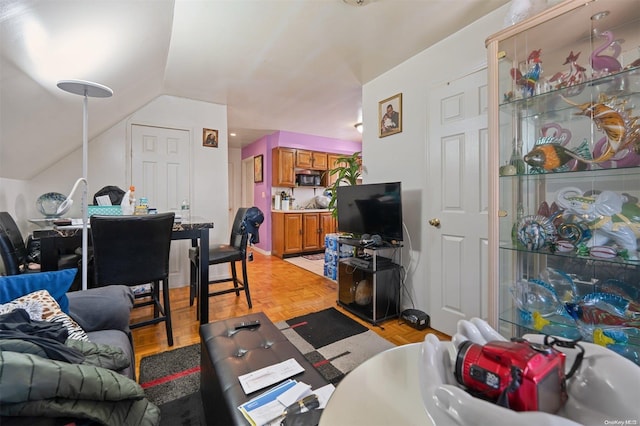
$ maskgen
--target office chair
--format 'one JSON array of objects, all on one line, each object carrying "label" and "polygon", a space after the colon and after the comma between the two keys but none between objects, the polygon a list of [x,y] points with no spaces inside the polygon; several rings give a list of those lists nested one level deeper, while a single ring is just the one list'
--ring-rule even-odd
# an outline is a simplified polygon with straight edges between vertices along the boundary
[{"label": "office chair", "polygon": [[[209,281],[209,285],[232,282],[234,287],[208,292],[209,297],[235,292],[236,296],[240,296],[240,291],[244,290],[249,308],[252,308],[247,271],[247,246],[250,241],[254,243],[259,242],[257,229],[264,219],[262,212],[256,207],[240,208],[236,213],[232,227],[229,244],[221,244],[209,246],[209,265],[213,265],[225,263],[230,263],[231,271],[231,277]],[[189,257],[191,262],[190,291],[190,306],[194,301],[199,295],[200,290],[199,255],[200,247],[192,247],[189,251]],[[236,267],[237,261],[241,261],[242,273],[242,281],[238,277]],[[199,319],[199,299],[197,313]]]},{"label": "office chair", "polygon": [[[18,227],[12,216],[7,212],[0,212],[0,256],[4,264],[5,275],[17,275],[22,273],[35,272],[39,272],[41,268],[33,269],[29,269],[29,264],[39,262],[39,255],[37,259],[30,259],[29,252]],[[81,257],[75,254],[59,254],[58,263],[58,269],[76,268]]]},{"label": "office chair", "polygon": [[[112,216],[92,215],[91,220],[91,230],[93,249],[93,259],[94,281],[96,286],[120,285],[135,286],[151,283],[149,292],[137,293],[135,297],[144,301],[134,303],[134,308],[153,305],[154,309],[153,318],[140,321],[129,325],[132,329],[165,321],[168,344],[173,345],[169,289],[169,256],[174,218],[174,212],[154,215],[128,216]],[[160,300],[160,282],[162,282],[162,304]]]}]

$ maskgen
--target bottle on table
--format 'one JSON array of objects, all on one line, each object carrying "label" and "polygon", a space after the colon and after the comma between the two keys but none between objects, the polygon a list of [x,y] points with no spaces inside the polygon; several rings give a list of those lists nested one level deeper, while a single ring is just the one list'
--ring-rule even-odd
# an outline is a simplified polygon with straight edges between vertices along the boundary
[{"label": "bottle on table", "polygon": [[182,223],[190,223],[191,218],[190,213],[190,207],[189,200],[185,198],[182,202],[181,207],[181,213]]},{"label": "bottle on table", "polygon": [[131,185],[126,193],[124,198],[122,199],[121,206],[121,211],[122,215],[133,215],[135,207],[135,186]]}]

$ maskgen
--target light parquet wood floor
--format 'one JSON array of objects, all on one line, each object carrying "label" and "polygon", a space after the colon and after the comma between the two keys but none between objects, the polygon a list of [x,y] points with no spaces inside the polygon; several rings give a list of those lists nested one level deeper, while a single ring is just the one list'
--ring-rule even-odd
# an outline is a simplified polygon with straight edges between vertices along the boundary
[{"label": "light parquet wood floor", "polygon": [[[399,345],[423,341],[426,334],[430,332],[436,334],[443,340],[450,340],[449,336],[430,329],[419,331],[405,324],[401,320],[392,319],[375,326],[360,319],[337,305],[337,284],[333,281],[310,272],[273,256],[269,256],[254,252],[254,261],[247,264],[253,308],[248,308],[244,292],[238,297],[233,293],[209,298],[209,312],[210,322],[262,311],[274,322],[280,321],[331,307],[334,307],[393,343]],[[174,346],[168,347],[164,323],[133,329],[133,336],[136,358],[137,376],[138,378],[140,361],[143,357],[200,342],[199,331],[199,323],[196,318],[196,304],[189,306],[189,286],[170,289],[170,293],[174,340]],[[151,316],[152,311],[149,307],[133,309],[132,321]]]}]

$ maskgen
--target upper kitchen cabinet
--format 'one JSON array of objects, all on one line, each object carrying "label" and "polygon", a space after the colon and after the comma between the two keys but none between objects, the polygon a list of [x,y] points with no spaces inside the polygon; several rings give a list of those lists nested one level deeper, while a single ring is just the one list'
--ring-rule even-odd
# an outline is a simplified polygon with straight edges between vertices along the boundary
[{"label": "upper kitchen cabinet", "polygon": [[296,152],[295,167],[300,168],[316,170],[327,170],[327,153],[323,152],[318,152],[298,149]]},{"label": "upper kitchen cabinet", "polygon": [[489,246],[490,320],[503,335],[510,337],[531,332],[557,335],[599,343],[640,364],[640,254],[638,248],[640,224],[640,4],[637,0],[568,0],[487,39],[489,80],[490,200]]},{"label": "upper kitchen cabinet", "polygon": [[295,187],[295,171],[294,167],[295,163],[296,153],[296,149],[278,147],[272,150],[272,163],[273,167],[272,180],[272,185],[276,187]]}]

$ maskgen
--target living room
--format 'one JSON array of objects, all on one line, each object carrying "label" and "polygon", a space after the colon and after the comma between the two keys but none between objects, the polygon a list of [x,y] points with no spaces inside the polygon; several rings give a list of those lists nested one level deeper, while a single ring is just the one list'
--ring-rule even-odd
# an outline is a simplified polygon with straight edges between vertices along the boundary
[{"label": "living room", "polygon": [[[363,176],[363,182],[401,181],[403,185],[404,221],[412,246],[405,248],[405,259],[413,259],[405,281],[416,307],[428,312],[431,308],[429,267],[431,231],[424,223],[433,213],[425,164],[430,139],[429,106],[427,101],[434,85],[442,85],[453,77],[460,77],[481,68],[486,62],[485,38],[502,27],[507,9],[505,5],[406,61],[362,86],[362,119],[364,126],[362,150],[366,172]],[[131,170],[127,153],[130,142],[130,122],[191,129],[213,128],[219,130],[219,148],[213,149],[194,141],[192,158],[193,184],[191,194],[192,214],[209,218],[216,224],[211,234],[211,241],[228,239],[230,199],[239,199],[240,183],[237,179],[230,185],[211,186],[216,182],[228,182],[229,162],[238,177],[242,160],[247,156],[241,149],[229,148],[227,121],[229,112],[225,106],[187,99],[166,94],[148,100],[145,106],[113,123],[101,123],[101,113],[105,100],[89,101],[90,129],[102,129],[90,140],[89,161],[89,194],[104,186],[113,184],[128,188]],[[28,218],[38,216],[33,203],[40,194],[51,191],[67,193],[80,174],[82,151],[79,147],[62,156],[58,155],[59,160],[28,177],[2,176],[0,207],[18,218],[20,228],[26,232],[30,226]],[[403,93],[403,129],[400,133],[379,139],[377,128],[379,102],[398,93]],[[76,108],[77,121],[66,126],[67,138],[79,138],[81,126],[81,99],[68,95]],[[19,149],[19,138],[2,136],[3,152]],[[51,91],[58,90],[54,82]],[[113,102],[123,102],[114,96]],[[255,196],[260,197],[262,191],[257,191]],[[2,93],[10,93],[3,86]],[[120,97],[131,95],[123,93]]]},{"label": "living room", "polygon": [[[619,205],[637,200],[637,164],[617,166],[620,153],[627,162],[634,152],[616,152],[617,146],[637,148],[640,143],[640,117],[630,115],[637,103],[640,62],[637,49],[638,41],[637,24],[640,20],[636,0],[602,0],[585,4],[577,0],[540,2],[553,8],[520,25],[505,29],[505,15],[512,11],[510,6],[531,2],[514,0],[508,4],[504,2],[494,10],[399,63],[387,71],[361,83],[361,112],[355,120],[349,119],[348,127],[353,127],[352,120],[364,123],[361,148],[364,168],[363,183],[402,182],[402,231],[396,234],[402,236],[401,262],[390,267],[402,271],[398,276],[398,288],[402,293],[402,309],[416,308],[429,313],[434,331],[446,333],[456,341],[456,330],[461,332],[463,339],[474,340],[484,348],[491,348],[491,342],[504,339],[508,331],[500,330],[502,337],[480,318],[485,318],[507,329],[525,328],[538,331],[536,343],[540,344],[543,338],[541,329],[550,325],[550,316],[571,315],[572,325],[563,329],[575,333],[585,319],[585,311],[582,307],[589,303],[609,304],[606,319],[612,315],[626,327],[615,328],[614,334],[593,330],[593,342],[578,342],[587,346],[586,362],[581,364],[582,355],[569,359],[580,372],[572,381],[561,377],[564,365],[551,372],[555,384],[550,401],[554,413],[567,401],[567,394],[572,393],[565,408],[578,416],[570,418],[585,424],[593,418],[588,408],[597,407],[599,424],[617,416],[635,421],[634,402],[626,388],[636,385],[638,371],[631,358],[638,362],[638,352],[630,345],[611,344],[612,338],[629,338],[617,332],[633,333],[632,339],[637,338],[638,288],[624,283],[629,278],[616,273],[623,271],[637,283],[637,239],[628,226],[621,233],[617,229],[573,226],[574,234],[562,234],[563,244],[556,244],[555,226],[549,218],[556,207],[550,202],[559,194],[558,203],[566,202],[561,208],[586,209],[613,199]],[[199,238],[207,245],[209,235],[213,241],[229,241],[230,217],[237,206],[258,205],[269,215],[271,206],[269,181],[274,167],[270,160],[273,147],[296,146],[296,142],[305,138],[320,138],[313,150],[330,151],[322,148],[350,138],[321,137],[280,128],[258,136],[247,145],[234,147],[232,123],[236,123],[238,107],[232,104],[208,102],[198,98],[196,86],[190,93],[181,92],[167,80],[152,96],[140,96],[134,109],[129,102],[144,85],[143,81],[121,88],[122,98],[114,97],[108,101],[89,99],[93,127],[88,160],[81,158],[87,151],[74,144],[73,149],[65,150],[63,144],[51,143],[58,152],[52,157],[49,146],[41,143],[38,137],[33,145],[32,127],[52,140],[77,138],[80,124],[71,125],[71,115],[50,113],[47,119],[34,119],[38,126],[27,123],[29,103],[19,103],[22,88],[25,100],[38,99],[33,105],[34,117],[43,111],[57,111],[54,105],[74,106],[73,118],[79,119],[80,98],[66,93],[64,101],[57,100],[60,94],[54,83],[44,86],[38,76],[21,72],[25,64],[10,60],[3,53],[1,66],[9,70],[8,85],[2,87],[3,116],[7,111],[9,125],[2,125],[2,174],[0,178],[0,211],[7,211],[19,220],[23,234],[34,228],[32,218],[38,216],[33,202],[40,194],[51,191],[66,193],[80,173],[80,166],[89,163],[89,195],[104,185],[117,185],[125,188],[146,176],[136,149],[144,147],[145,139],[136,137],[140,127],[154,128],[160,131],[176,130],[186,136],[189,168],[173,177],[188,175],[189,187],[185,200],[190,206],[189,220],[206,221],[215,224],[210,234],[208,229],[198,231]],[[175,330],[178,346],[197,346],[191,365],[201,376],[198,400],[201,406],[202,399],[212,403],[204,406],[207,418],[220,420],[221,410],[225,410],[241,424],[245,420],[237,409],[247,401],[249,390],[238,391],[243,375],[229,366],[241,364],[241,371],[251,375],[265,365],[265,357],[252,355],[268,352],[282,362],[290,355],[303,364],[302,374],[316,375],[312,367],[335,359],[330,355],[310,366],[313,361],[306,356],[327,345],[311,345],[307,352],[293,350],[295,335],[291,338],[283,334],[297,327],[308,325],[307,313],[329,306],[334,311],[336,283],[323,277],[307,275],[305,271],[290,272],[290,266],[270,254],[269,238],[265,238],[252,247],[256,253],[251,274],[252,283],[263,283],[254,287],[254,307],[247,287],[231,289],[221,297],[209,298],[205,286],[198,287],[198,275],[203,283],[225,274],[227,266],[217,265],[209,270],[212,251],[201,252],[195,247],[189,250],[190,260],[184,256],[189,242],[170,250],[185,263],[194,262],[196,274],[184,276],[172,280],[173,311],[180,326]],[[387,402],[409,388],[403,380],[410,376],[413,401],[409,418],[415,414],[425,416],[425,408],[439,411],[451,405],[437,402],[451,394],[437,387],[452,378],[453,372],[447,370],[455,358],[457,382],[461,384],[466,375],[473,376],[477,369],[463,374],[459,363],[469,355],[467,341],[454,355],[452,343],[433,334],[428,334],[424,344],[408,345],[421,339],[406,341],[407,334],[395,334],[393,343],[401,347],[382,350],[384,360],[399,354],[393,364],[386,363],[373,374],[361,367],[375,363],[356,363],[355,370],[343,371],[345,380],[335,390],[344,397],[335,398],[330,411],[336,420],[329,424],[339,424],[349,413],[358,415],[351,424],[356,424],[365,410],[373,423],[390,412]],[[578,132],[587,132],[595,127],[599,131],[588,134],[593,144],[603,131],[603,142],[612,145],[601,158],[567,156],[579,166],[571,163],[569,173],[559,173],[566,164],[553,165],[519,152],[518,138],[521,120],[534,124],[526,136],[529,149],[538,144],[539,131],[557,117],[556,112]],[[544,58],[548,64],[562,64],[567,46],[584,51],[592,49],[590,80],[566,86],[551,86],[553,80],[536,80],[540,75],[531,73],[525,78],[517,77],[519,71],[540,71],[540,50],[534,50],[526,60],[532,42],[541,43],[545,50],[553,50],[557,37],[556,28],[562,28],[563,45]],[[153,319],[165,323],[165,327],[143,328],[133,333],[136,350],[145,346],[145,338],[150,335],[147,356],[174,344],[168,314]],[[91,292],[69,292],[71,311],[82,308],[88,316],[120,320],[106,331],[117,331],[122,344],[129,347],[128,358],[133,358],[131,341],[127,335],[129,323],[121,321],[126,315],[108,315],[79,302]],[[468,415],[478,409],[471,419],[483,418],[491,410],[463,390],[454,386],[448,388],[458,399],[462,398],[471,410],[461,410]],[[603,50],[609,48],[614,56],[622,55],[616,68],[596,67],[598,49],[594,47],[594,39],[605,38]],[[397,132],[385,132],[386,121],[379,119],[392,101],[401,113],[401,125]],[[534,286],[536,280],[531,277],[542,272],[548,275],[544,278],[566,288],[562,295],[563,303],[559,302],[558,293],[541,284],[529,293],[519,293],[523,286]],[[552,268],[558,265],[569,266],[573,261],[590,270],[592,280],[584,281]],[[376,405],[365,397],[362,412],[353,410],[353,400],[375,392],[361,392],[363,382],[369,390],[385,390],[388,394]],[[163,235],[187,239],[184,233],[186,229],[176,225],[171,214],[160,214],[156,216],[164,221]],[[120,295],[109,295],[109,301],[117,297],[122,303],[102,302],[111,309],[121,304],[123,309],[130,309],[134,299],[133,290],[121,285]],[[565,357],[546,347],[543,352],[531,342],[512,341],[512,345],[522,344],[527,353],[537,356],[551,356],[558,363]],[[619,119],[621,126],[599,127],[607,124],[588,112],[592,108],[609,108],[607,118]],[[408,323],[399,319],[381,327],[382,333],[392,333],[395,328],[408,327]],[[623,384],[613,392],[593,392],[593,384],[609,384]],[[336,334],[337,321],[324,318],[318,322],[325,325],[324,334]],[[618,48],[625,39],[610,41],[613,37],[606,26],[613,28],[629,41],[623,50]],[[575,89],[584,90],[581,103],[566,99],[563,94],[574,93]],[[603,97],[599,104],[594,101],[593,94],[603,88],[614,99]],[[522,216],[525,209],[517,204],[520,196],[530,197],[526,211],[532,215]],[[567,384],[583,389],[590,383],[589,392],[579,395],[568,390]],[[591,188],[588,194],[581,189],[561,188],[569,182]],[[105,217],[95,217],[91,227],[97,236],[100,223]],[[366,265],[359,271],[373,274],[374,290],[377,270]],[[241,199],[246,184],[253,189],[253,197]],[[598,237],[598,247],[580,244],[592,237]],[[594,264],[606,266],[605,274],[615,274],[616,280],[599,275],[604,268],[590,266]],[[87,328],[92,321],[83,320],[79,331],[101,331]],[[514,164],[526,161],[530,168],[520,172]],[[173,18],[167,12],[170,8],[161,8],[159,13],[165,20]],[[609,200],[598,199],[601,190],[609,190]],[[137,218],[154,219],[153,215],[122,217],[131,221]],[[498,210],[498,199],[509,204],[505,210]],[[163,289],[164,306],[168,306],[168,287]],[[592,361],[604,364],[604,368],[588,368]],[[135,257],[119,255],[117,262],[122,263]],[[234,230],[241,230],[247,223],[237,220]],[[81,213],[77,204],[69,214],[78,217]],[[508,411],[510,423],[518,423],[516,415]],[[99,258],[97,240],[93,240],[95,259]],[[372,5],[386,0],[370,1],[364,0],[357,3]],[[139,389],[134,386],[136,395],[126,398],[139,401]],[[192,289],[200,295],[194,307]],[[151,288],[157,300],[159,283]],[[386,380],[387,373],[398,373],[393,380]],[[614,400],[615,411],[602,394]],[[627,292],[633,303],[617,294]],[[186,4],[191,2],[176,2],[176,11]],[[577,62],[572,50],[567,62]],[[507,418],[496,415],[489,424]],[[595,166],[586,170],[582,168],[582,162]],[[276,267],[283,271],[278,277],[272,272]],[[64,126],[53,126],[63,116]],[[212,59],[195,56],[198,61],[207,62]],[[447,421],[452,418],[450,413],[441,413]],[[364,246],[368,244],[356,237],[357,244]],[[588,292],[583,300],[577,290]],[[205,324],[199,328],[197,313]],[[593,325],[606,323],[597,319],[589,324]],[[557,25],[571,23],[578,20],[582,25]],[[162,206],[162,210],[177,209],[177,205],[170,207]],[[256,158],[264,158],[254,170]],[[534,183],[524,190],[522,182]],[[421,393],[416,390],[420,384],[426,386]],[[16,16],[28,16],[20,11],[15,9]],[[314,381],[313,386],[324,384],[324,380]],[[550,106],[549,100],[564,101]],[[161,365],[172,365],[164,357]],[[469,424],[470,420],[461,419],[459,424]],[[164,238],[165,249],[170,243],[168,238]],[[112,239],[111,246],[123,243]],[[518,42],[526,38],[524,49]],[[13,289],[12,285],[5,285],[2,290]],[[606,343],[596,344],[596,336]],[[210,140],[211,132],[215,132],[214,143]],[[167,377],[171,372],[164,371],[161,378]],[[355,322],[353,318],[345,318],[349,324]],[[510,113],[501,115],[504,106]],[[229,383],[236,389],[227,392]],[[545,121],[539,121],[539,115],[545,115]],[[598,225],[607,220],[589,222]],[[514,377],[505,370],[505,378]],[[17,160],[28,157],[26,164]],[[627,245],[621,248],[617,246],[620,241]],[[177,21],[186,15],[176,14]],[[602,289],[610,293],[593,293]],[[361,341],[350,347],[363,346]],[[96,79],[100,81],[101,74],[96,72]],[[149,75],[150,84],[154,79],[155,75]],[[74,358],[74,353],[61,355]],[[198,53],[196,45],[190,53]],[[3,52],[10,50],[3,43]],[[268,232],[268,220],[263,230]],[[136,243],[147,238],[135,238]],[[62,134],[53,130],[63,128]],[[395,238],[390,244],[396,248]],[[624,192],[624,197],[613,191]],[[600,10],[605,4],[609,10]],[[18,274],[24,276],[45,274]],[[529,312],[535,306],[539,311]],[[350,382],[354,388],[343,385]],[[155,406],[148,407],[156,413]],[[520,114],[527,114],[525,121]],[[180,417],[179,410],[172,410]],[[365,185],[348,188],[358,189]],[[22,144],[21,138],[29,140]],[[157,337],[166,332],[166,337]]]}]

